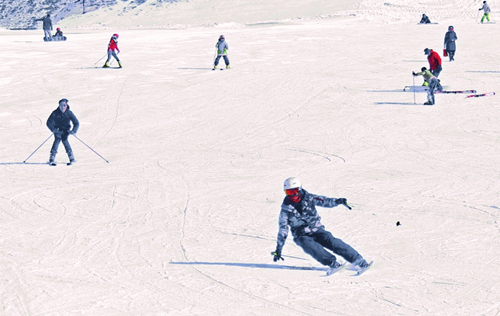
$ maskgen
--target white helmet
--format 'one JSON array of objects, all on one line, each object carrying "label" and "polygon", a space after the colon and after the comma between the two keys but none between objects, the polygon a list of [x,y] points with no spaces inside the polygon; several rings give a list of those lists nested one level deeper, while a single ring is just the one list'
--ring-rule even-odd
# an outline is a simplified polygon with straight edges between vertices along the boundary
[{"label": "white helmet", "polygon": [[302,187],[301,183],[299,179],[295,177],[291,177],[287,179],[286,179],[284,183],[284,190],[292,189],[297,188],[301,189]]}]

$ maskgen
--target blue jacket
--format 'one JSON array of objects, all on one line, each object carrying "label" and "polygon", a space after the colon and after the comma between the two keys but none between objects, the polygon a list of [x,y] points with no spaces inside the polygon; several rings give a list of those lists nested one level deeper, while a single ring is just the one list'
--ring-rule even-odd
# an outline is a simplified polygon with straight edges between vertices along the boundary
[{"label": "blue jacket", "polygon": [[58,108],[52,112],[47,121],[47,126],[53,133],[58,130],[64,132],[69,132],[71,129],[71,122],[73,125],[72,131],[76,133],[79,127],[79,121],[73,113],[68,106],[64,113]]},{"label": "blue jacket", "polygon": [[220,57],[221,56],[227,55],[228,46],[227,41],[226,43],[224,39],[222,39],[218,41],[215,46],[218,50],[217,53]]}]

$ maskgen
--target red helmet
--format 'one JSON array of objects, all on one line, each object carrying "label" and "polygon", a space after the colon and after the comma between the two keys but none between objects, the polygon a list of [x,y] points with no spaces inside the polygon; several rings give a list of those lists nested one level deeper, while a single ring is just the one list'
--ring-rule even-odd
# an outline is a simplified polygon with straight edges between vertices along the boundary
[{"label": "red helmet", "polygon": [[60,31],[60,28],[57,28],[57,31]]},{"label": "red helmet", "polygon": [[114,35],[113,33],[113,37],[118,38],[119,38],[119,35],[115,33]]}]

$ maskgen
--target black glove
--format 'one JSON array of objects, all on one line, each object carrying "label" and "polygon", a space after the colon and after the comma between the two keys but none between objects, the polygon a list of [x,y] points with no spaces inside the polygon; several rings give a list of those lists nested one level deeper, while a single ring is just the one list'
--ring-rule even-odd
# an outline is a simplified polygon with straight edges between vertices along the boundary
[{"label": "black glove", "polygon": [[352,209],[347,203],[347,202],[346,198],[337,198],[336,201],[337,204],[341,204],[345,206],[350,210]]},{"label": "black glove", "polygon": [[284,259],[281,255],[281,249],[277,248],[274,252],[270,253],[275,257],[273,257],[273,261],[276,262],[280,260],[280,259],[284,261]]},{"label": "black glove", "polygon": [[336,201],[337,204],[347,205],[347,201],[346,198],[337,198]]},{"label": "black glove", "polygon": [[412,72],[413,76],[417,76],[417,75],[414,71]]},{"label": "black glove", "polygon": [[69,136],[70,135],[73,135],[77,133],[73,130],[72,130],[68,131]]}]

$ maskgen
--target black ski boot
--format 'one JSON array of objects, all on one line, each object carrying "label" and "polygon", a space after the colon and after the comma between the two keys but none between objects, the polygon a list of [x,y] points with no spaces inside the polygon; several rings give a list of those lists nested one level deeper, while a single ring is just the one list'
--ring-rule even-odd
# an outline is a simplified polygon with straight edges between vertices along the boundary
[{"label": "black ski boot", "polygon": [[76,162],[73,154],[71,150],[70,152],[67,152],[69,160],[69,163],[66,165],[71,165]]}]

